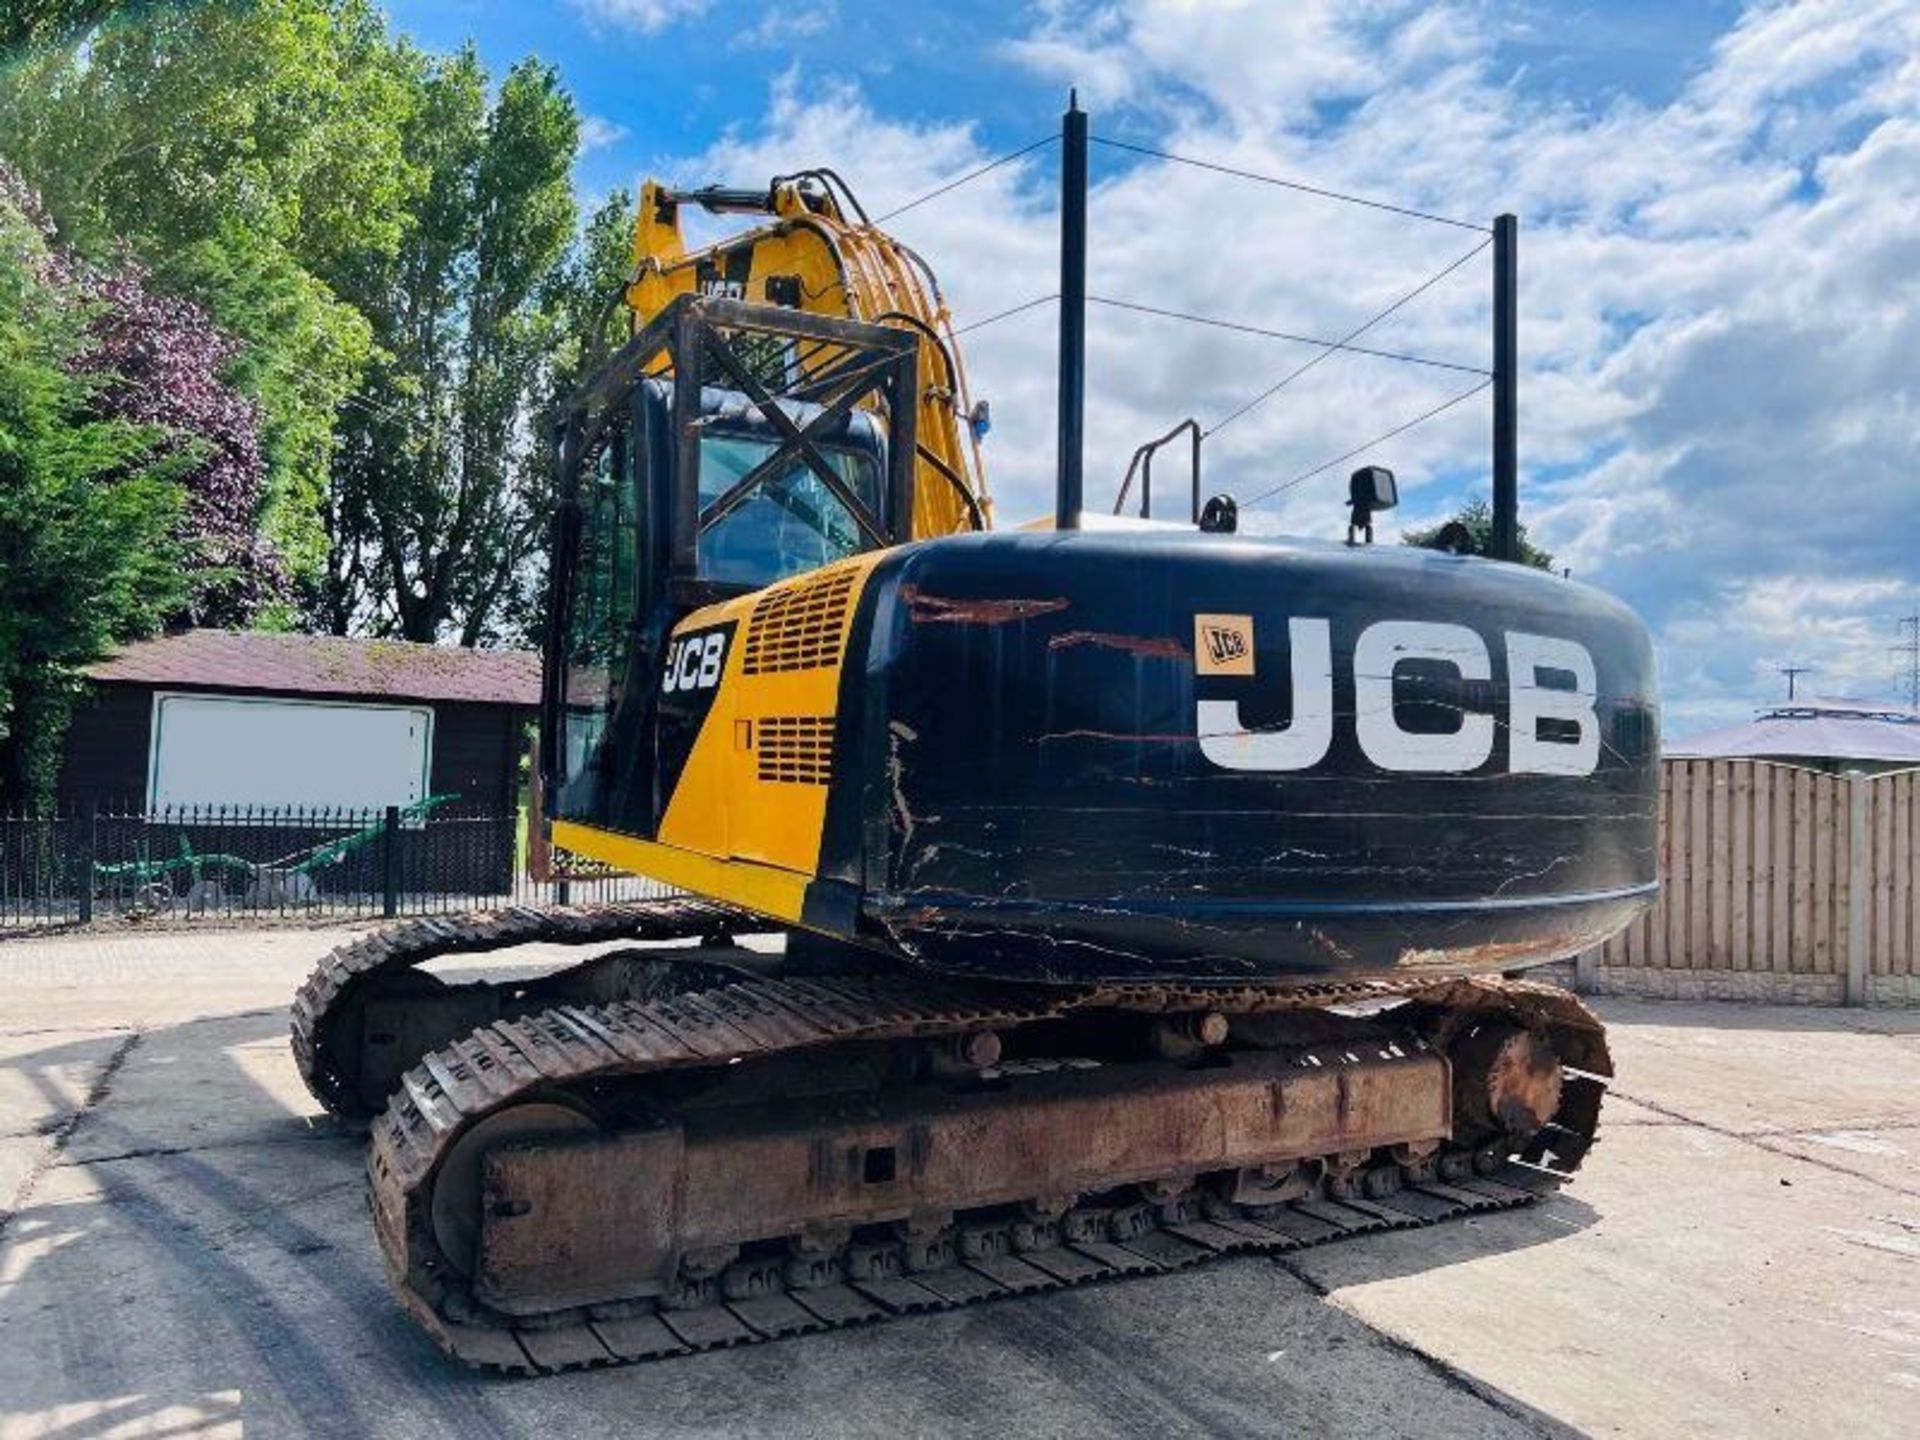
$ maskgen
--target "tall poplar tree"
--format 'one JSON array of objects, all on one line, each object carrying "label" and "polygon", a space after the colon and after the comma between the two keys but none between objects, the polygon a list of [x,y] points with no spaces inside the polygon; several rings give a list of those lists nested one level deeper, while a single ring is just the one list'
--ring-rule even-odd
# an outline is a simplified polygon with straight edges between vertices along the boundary
[{"label": "tall poplar tree", "polygon": [[528,483],[543,438],[534,419],[566,327],[550,278],[568,253],[577,218],[569,174],[579,142],[579,116],[551,68],[529,60],[510,71],[489,103],[486,74],[471,48],[429,65],[405,144],[427,173],[408,231],[391,258],[375,257],[343,289],[370,324],[376,354],[359,397],[339,417],[340,446],[326,513],[331,543],[321,618],[335,632],[369,629],[421,641],[452,639],[468,645],[498,638],[506,600],[541,541],[541,500]]}]

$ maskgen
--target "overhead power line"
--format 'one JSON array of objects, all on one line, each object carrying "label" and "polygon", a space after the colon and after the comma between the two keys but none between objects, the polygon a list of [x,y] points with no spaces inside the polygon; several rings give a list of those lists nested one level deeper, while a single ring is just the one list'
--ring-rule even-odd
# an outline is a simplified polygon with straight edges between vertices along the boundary
[{"label": "overhead power line", "polygon": [[1254,505],[1323,473],[1441,414],[1490,387],[1492,379],[1485,379],[1438,405],[1365,443],[1276,485],[1244,502],[1243,506]]},{"label": "overhead power line", "polygon": [[1002,155],[983,165],[874,218],[873,224],[880,224],[965,185],[1009,163],[1058,140],[1059,135],[1050,133],[1020,148]]},{"label": "overhead power line", "polygon": [[1209,437],[1247,414],[1332,355],[1350,347],[1351,342],[1387,318],[1485,250],[1493,241],[1485,240],[1343,336],[1340,341],[1328,344],[1320,352],[1238,407],[1203,433]]},{"label": "overhead power line", "polygon": [[1329,351],[1346,351],[1367,356],[1458,372],[1486,376],[1491,373],[1485,368],[1410,354],[1347,344],[1343,341],[1303,335],[1243,323],[1090,294],[1086,298],[1089,303],[1243,333],[1321,347]]},{"label": "overhead power line", "polygon": [[1341,192],[1288,179],[1167,152],[1150,147],[1095,135],[1088,137],[1096,144],[1290,190],[1454,227],[1490,234],[1489,226],[1386,202]]},{"label": "overhead power line", "polygon": [[984,318],[955,328],[953,332],[956,336],[980,329],[1045,304],[1059,299],[1058,293],[1051,293],[1033,298]]}]

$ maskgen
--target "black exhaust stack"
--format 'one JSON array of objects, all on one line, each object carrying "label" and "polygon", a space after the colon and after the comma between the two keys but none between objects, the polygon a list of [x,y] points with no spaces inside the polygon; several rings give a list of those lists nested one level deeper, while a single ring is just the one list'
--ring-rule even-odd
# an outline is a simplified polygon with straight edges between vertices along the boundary
[{"label": "black exhaust stack", "polygon": [[1493,229],[1493,383],[1492,529],[1490,551],[1492,558],[1519,561],[1517,472],[1517,218],[1511,214],[1496,216]]},{"label": "black exhaust stack", "polygon": [[1077,106],[1077,92],[1070,92],[1069,110],[1063,115],[1061,249],[1056,530],[1077,529],[1083,502],[1083,445],[1085,366],[1086,227],[1088,160],[1087,115]]}]

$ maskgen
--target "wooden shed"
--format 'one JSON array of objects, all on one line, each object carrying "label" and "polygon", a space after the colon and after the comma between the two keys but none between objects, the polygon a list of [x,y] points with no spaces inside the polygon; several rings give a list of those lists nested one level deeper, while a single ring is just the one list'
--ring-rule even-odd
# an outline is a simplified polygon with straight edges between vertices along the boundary
[{"label": "wooden shed", "polygon": [[511,814],[516,806],[526,727],[539,705],[539,655],[324,636],[199,629],[136,644],[89,669],[94,695],[75,715],[66,742],[60,784],[61,808],[150,812],[225,806],[369,810],[450,795],[463,807]]}]

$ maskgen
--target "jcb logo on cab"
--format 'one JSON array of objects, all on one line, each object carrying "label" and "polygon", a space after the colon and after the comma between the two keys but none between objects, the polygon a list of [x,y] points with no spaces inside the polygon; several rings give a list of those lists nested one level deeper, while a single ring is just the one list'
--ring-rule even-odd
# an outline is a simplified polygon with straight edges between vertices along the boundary
[{"label": "jcb logo on cab", "polygon": [[722,674],[727,646],[727,630],[717,629],[674,638],[668,645],[661,689],[663,693],[670,693],[712,689],[717,684]]}]

